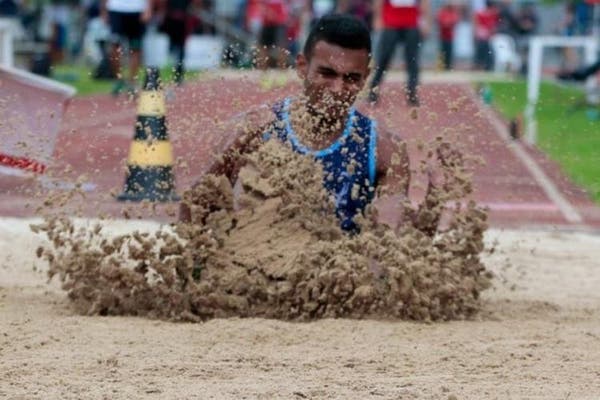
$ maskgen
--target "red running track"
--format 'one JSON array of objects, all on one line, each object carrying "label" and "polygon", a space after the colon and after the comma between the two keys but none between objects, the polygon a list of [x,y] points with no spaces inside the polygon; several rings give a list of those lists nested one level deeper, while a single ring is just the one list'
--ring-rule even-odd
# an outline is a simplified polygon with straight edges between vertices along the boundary
[{"label": "red running track", "polygon": [[[400,83],[389,83],[384,89],[381,102],[375,109],[359,104],[359,108],[379,119],[380,123],[398,134],[408,142],[412,166],[416,167],[421,156],[417,145],[441,135],[463,145],[467,153],[479,157],[483,162],[475,167],[473,177],[475,190],[471,198],[490,208],[490,223],[497,227],[544,227],[553,226],[572,229],[600,229],[600,208],[592,202],[584,191],[572,183],[555,164],[534,148],[506,138],[506,127],[494,112],[481,103],[468,84],[424,84],[421,90],[422,105],[415,114],[404,105]],[[124,183],[125,163],[135,124],[135,102],[127,99],[104,96],[74,98],[67,110],[55,154],[55,161],[44,178],[34,180],[0,174],[0,216],[29,217],[62,210],[68,214],[95,217],[103,215],[116,217],[127,215],[133,218],[153,218],[165,221],[172,220],[177,208],[175,204],[154,206],[117,203],[112,196],[119,193]],[[293,84],[267,90],[252,79],[216,79],[187,85],[173,90],[167,104],[169,133],[176,159],[174,170],[180,191],[196,179],[205,169],[233,129],[227,122],[234,116],[255,106],[281,98],[297,89]],[[70,194],[69,187],[79,180],[85,191],[61,203],[57,196]],[[422,194],[418,187],[423,184],[423,177],[416,173],[411,198],[417,201]]]}]

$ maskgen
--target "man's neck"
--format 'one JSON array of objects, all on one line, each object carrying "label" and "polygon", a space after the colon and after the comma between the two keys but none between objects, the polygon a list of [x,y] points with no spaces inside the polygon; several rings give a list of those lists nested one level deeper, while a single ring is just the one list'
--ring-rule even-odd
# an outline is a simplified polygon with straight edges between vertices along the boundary
[{"label": "man's neck", "polygon": [[312,149],[317,150],[329,147],[334,142],[341,136],[344,130],[349,111],[347,111],[338,117],[330,117],[312,109],[308,103],[304,101],[297,101],[292,104],[289,111],[291,124],[293,129],[301,143]]}]

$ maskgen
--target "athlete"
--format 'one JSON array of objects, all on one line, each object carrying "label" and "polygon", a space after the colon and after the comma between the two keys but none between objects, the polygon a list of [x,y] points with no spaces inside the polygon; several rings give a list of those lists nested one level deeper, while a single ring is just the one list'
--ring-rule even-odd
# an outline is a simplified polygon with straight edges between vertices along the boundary
[{"label": "athlete", "polygon": [[[357,229],[354,219],[377,196],[376,202],[396,204],[407,197],[410,178],[409,161],[405,146],[398,136],[387,131],[379,129],[375,121],[367,117],[354,108],[354,102],[365,84],[370,72],[371,42],[369,32],[364,23],[349,15],[334,14],[320,18],[311,29],[302,52],[297,58],[297,72],[303,84],[303,92],[297,97],[287,98],[271,107],[265,107],[248,114],[239,135],[226,145],[227,150],[221,159],[210,168],[209,173],[224,174],[234,183],[242,163],[240,155],[254,151],[264,140],[280,140],[289,144],[294,151],[312,156],[322,164],[325,174],[324,185],[335,198],[337,215],[344,230],[354,233]],[[189,208],[182,203],[180,220],[189,222],[191,218]],[[429,194],[436,185],[432,177],[429,186]],[[397,226],[403,222],[399,219],[392,223]],[[430,223],[437,225],[437,218]]]},{"label": "athlete", "polygon": [[376,55],[376,66],[374,75],[370,85],[369,100],[373,103],[377,103],[379,99],[379,87],[389,66],[392,61],[395,49],[398,43],[403,43],[407,74],[406,99],[409,106],[419,106],[418,90],[420,63],[420,49],[423,39],[427,37],[431,28],[430,0],[374,0],[374,29],[380,32]]},{"label": "athlete", "polygon": [[[101,5],[101,12],[102,18],[110,25],[112,46],[111,51],[111,67],[114,75],[119,77],[112,91],[112,95],[119,95],[122,91],[127,91],[131,93],[135,92],[135,82],[137,78],[138,71],[142,61],[142,42],[146,27],[152,16],[152,11],[155,0],[102,0]],[[127,44],[130,52],[129,57],[129,75],[127,81],[121,77],[121,63],[124,44]]]}]

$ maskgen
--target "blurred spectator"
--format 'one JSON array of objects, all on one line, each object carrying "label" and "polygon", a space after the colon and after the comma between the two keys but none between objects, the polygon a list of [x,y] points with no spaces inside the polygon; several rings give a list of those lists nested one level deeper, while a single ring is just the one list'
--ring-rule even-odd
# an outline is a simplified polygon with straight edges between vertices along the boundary
[{"label": "blurred spectator", "polygon": [[295,62],[295,59],[299,51],[300,45],[300,38],[302,30],[303,18],[303,14],[305,10],[306,0],[289,0],[289,20],[286,32],[287,45],[286,47],[289,54],[289,59],[288,64],[292,66]]},{"label": "blurred spectator", "polygon": [[[569,36],[590,34],[592,23],[593,9],[591,4],[584,0],[572,1],[566,4],[565,9],[566,13],[562,28],[565,35]],[[558,79],[569,81],[584,81],[600,71],[600,59],[589,65],[577,68],[578,61],[576,52],[571,48],[566,48],[564,51],[566,65],[557,74]]]},{"label": "blurred spectator", "polygon": [[289,6],[287,0],[259,0],[260,20],[261,27],[259,39],[259,49],[258,53],[257,66],[263,70],[276,65],[282,68],[286,67],[286,52],[287,42],[286,37],[289,14]]},{"label": "blurred spectator", "polygon": [[574,36],[576,28],[575,11],[575,2],[566,2],[564,8],[564,16],[560,28],[562,34],[566,36]]},{"label": "blurred spectator", "polygon": [[[115,96],[124,90],[131,92],[135,92],[135,83],[141,62],[142,41],[147,24],[151,18],[152,14],[153,0],[103,0],[101,11],[104,20],[108,22],[111,30],[111,38],[112,44],[111,59],[113,70],[119,78],[112,92]],[[121,56],[123,52],[123,45],[127,45],[130,51],[129,58],[129,75],[127,81],[123,79],[120,73],[121,65]]]},{"label": "blurred spectator", "polygon": [[408,80],[406,88],[406,101],[411,106],[418,106],[419,102],[417,90],[418,83],[421,40],[429,34],[431,23],[430,7],[429,0],[376,0],[374,11],[374,30],[382,30],[377,45],[374,76],[370,86],[369,101],[375,104],[378,100],[378,90],[384,74],[393,58],[398,43],[404,43],[406,69],[408,74]]},{"label": "blurred spectator", "polygon": [[522,64],[521,73],[525,74],[527,70],[527,65],[529,42],[531,36],[537,32],[539,23],[539,20],[535,4],[529,1],[528,2],[522,3],[515,17],[518,29],[516,38],[517,50],[523,61]]},{"label": "blurred spectator", "polygon": [[339,0],[337,7],[337,12],[350,14],[358,18],[364,22],[371,31],[372,29],[373,13],[372,0]]},{"label": "blurred spectator", "polygon": [[0,19],[11,27],[13,37],[18,38],[22,37],[24,33],[23,28],[20,21],[21,11],[20,3],[16,0],[0,0]]},{"label": "blurred spectator", "polygon": [[18,17],[20,13],[19,12],[19,7],[16,1],[17,0],[0,0],[0,17],[4,18],[7,17]]},{"label": "blurred spectator", "polygon": [[528,36],[533,34],[537,31],[538,27],[538,17],[536,7],[533,2],[523,2],[516,16],[516,21],[518,29],[518,34]]},{"label": "blurred spectator", "polygon": [[453,52],[454,30],[459,21],[461,16],[457,7],[452,0],[448,0],[439,10],[437,16],[437,20],[439,28],[440,50],[443,65],[445,70],[449,70],[452,69],[453,63]]},{"label": "blurred spectator", "polygon": [[494,6],[497,11],[497,25],[494,33],[499,33],[508,35],[515,38],[519,28],[517,20],[513,12],[512,7],[512,0],[499,0],[494,2]]},{"label": "blurred spectator", "polygon": [[110,28],[101,17],[99,1],[95,1],[88,5],[86,12],[87,16],[86,32],[84,36],[83,45],[84,53],[87,59],[96,65],[93,74],[94,79],[116,79],[116,72],[113,68],[111,63],[109,50],[107,48],[110,37]]},{"label": "blurred spectator", "polygon": [[53,65],[60,63],[64,60],[65,54],[68,44],[68,31],[70,26],[71,8],[74,5],[72,0],[51,0],[48,10],[51,26],[50,51],[50,57]]},{"label": "blurred spectator", "polygon": [[254,39],[258,42],[258,40],[262,26],[262,13],[260,0],[247,0],[246,11],[246,26],[248,31],[250,32]]},{"label": "blurred spectator", "polygon": [[196,17],[192,15],[192,6],[196,5],[200,5],[198,0],[160,0],[158,12],[161,19],[160,30],[168,35],[170,51],[175,55],[175,61],[174,80],[180,86],[183,82],[184,75],[185,43],[187,38],[193,31],[198,21]]},{"label": "blurred spectator", "polygon": [[487,1],[485,7],[475,13],[474,20],[475,51],[474,64],[475,69],[482,69],[488,71],[492,70],[494,65],[494,58],[493,51],[490,44],[490,39],[497,31],[499,23],[499,11],[491,1]]},{"label": "blurred spectator", "polygon": [[[223,23],[238,30],[244,31],[246,27],[245,21],[248,4],[248,0],[222,0],[214,2],[214,12],[218,23],[216,25],[220,27],[215,30],[219,32]],[[246,43],[233,35],[227,33],[224,38],[225,42],[222,57],[224,65],[229,66],[242,66],[244,63],[244,55],[247,50]]]},{"label": "blurred spectator", "polygon": [[586,0],[580,0],[576,2],[575,15],[576,22],[577,26],[577,32],[582,35],[587,35],[592,33],[592,28],[594,17],[594,4],[598,4],[598,2],[593,3],[592,1]]},{"label": "blurred spectator", "polygon": [[557,74],[557,78],[561,80],[570,81],[577,81],[581,82],[592,76],[600,71],[600,58],[594,63],[589,65],[578,69],[570,70],[565,70],[561,71]]},{"label": "blurred spectator", "polygon": [[43,40],[40,30],[43,8],[43,0],[28,0],[21,4],[20,10],[22,23],[27,39],[38,42]]},{"label": "blurred spectator", "polygon": [[318,19],[325,15],[332,13],[336,10],[337,4],[336,0],[309,0],[307,6],[311,16],[313,22]]},{"label": "blurred spectator", "polygon": [[[576,2],[570,1],[565,4],[564,12],[564,17],[559,28],[562,35],[569,36],[573,36],[577,34],[577,24],[575,12],[576,10]],[[577,52],[572,48],[566,47],[562,49],[563,59],[563,68],[570,69],[574,69],[577,64]]]}]

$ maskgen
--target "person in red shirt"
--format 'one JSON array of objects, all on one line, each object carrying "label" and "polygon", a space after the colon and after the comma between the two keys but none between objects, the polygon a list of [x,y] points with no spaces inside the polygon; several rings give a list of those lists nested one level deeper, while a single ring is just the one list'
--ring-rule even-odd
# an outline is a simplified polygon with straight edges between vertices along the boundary
[{"label": "person in red shirt", "polygon": [[287,0],[259,0],[259,6],[261,18],[261,30],[259,40],[259,53],[257,62],[257,66],[264,69],[277,63],[279,67],[284,68],[286,63],[287,31],[287,26],[289,15],[289,6]]},{"label": "person in red shirt", "polygon": [[437,20],[439,28],[440,50],[445,71],[452,69],[453,61],[453,51],[454,29],[460,19],[459,10],[452,1],[447,1],[439,10],[437,16]]},{"label": "person in red shirt", "polygon": [[494,59],[493,49],[491,48],[490,41],[491,37],[496,33],[499,22],[499,14],[498,10],[492,1],[486,1],[486,7],[476,12],[474,18],[475,54],[474,65],[476,69],[482,69],[489,71],[493,69]]},{"label": "person in red shirt", "polygon": [[376,66],[374,76],[370,86],[369,99],[371,103],[377,103],[379,97],[378,90],[385,72],[388,68],[391,61],[397,44],[403,42],[405,47],[405,60],[408,76],[406,91],[407,103],[411,106],[418,106],[419,102],[417,90],[419,70],[419,51],[421,40],[428,35],[431,27],[430,18],[430,9],[429,0],[375,0],[374,7],[374,29],[381,31],[376,53]]}]

